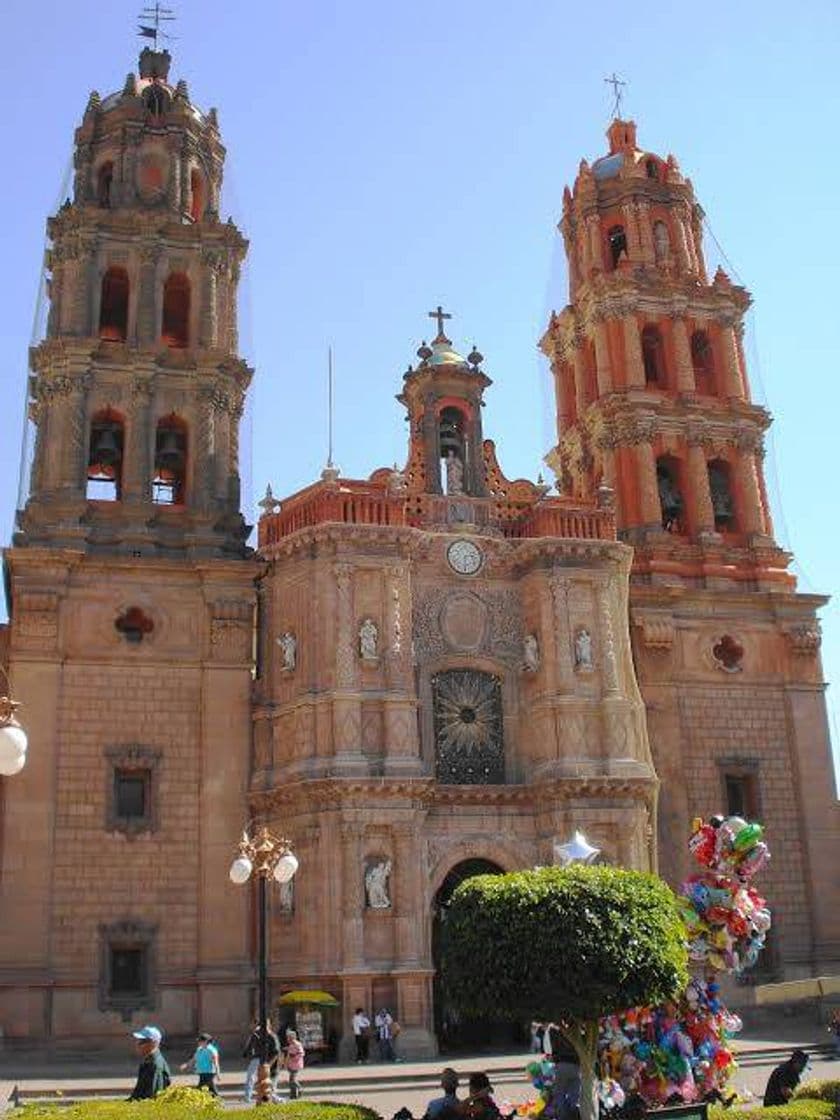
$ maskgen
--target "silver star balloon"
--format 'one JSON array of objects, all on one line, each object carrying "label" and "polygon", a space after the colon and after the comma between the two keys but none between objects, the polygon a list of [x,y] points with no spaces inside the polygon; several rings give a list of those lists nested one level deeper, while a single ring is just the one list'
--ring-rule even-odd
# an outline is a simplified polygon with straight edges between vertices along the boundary
[{"label": "silver star balloon", "polygon": [[592,863],[600,853],[600,849],[590,845],[581,831],[576,830],[571,840],[563,844],[555,844],[554,849],[556,858],[562,866],[567,866],[575,863],[588,864]]}]

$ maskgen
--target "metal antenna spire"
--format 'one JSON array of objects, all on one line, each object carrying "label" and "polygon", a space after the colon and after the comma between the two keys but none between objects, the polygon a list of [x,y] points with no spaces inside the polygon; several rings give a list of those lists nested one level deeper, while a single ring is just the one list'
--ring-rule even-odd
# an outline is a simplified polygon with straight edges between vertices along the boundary
[{"label": "metal antenna spire", "polygon": [[332,469],[333,465],[333,369],[332,348],[330,344],[328,351],[328,448],[327,467]]},{"label": "metal antenna spire", "polygon": [[629,83],[619,78],[614,71],[611,76],[604,79],[604,82],[612,86],[613,90],[614,101],[612,113],[612,119],[616,119],[620,118],[621,110],[621,104],[623,97],[623,88]]},{"label": "metal antenna spire", "polygon": [[161,6],[159,0],[155,0],[155,5],[143,8],[137,18],[142,21],[138,29],[138,33],[140,37],[154,40],[154,48],[157,52],[159,38],[168,40],[172,38],[161,30],[160,23],[173,21],[177,18],[172,10]]}]

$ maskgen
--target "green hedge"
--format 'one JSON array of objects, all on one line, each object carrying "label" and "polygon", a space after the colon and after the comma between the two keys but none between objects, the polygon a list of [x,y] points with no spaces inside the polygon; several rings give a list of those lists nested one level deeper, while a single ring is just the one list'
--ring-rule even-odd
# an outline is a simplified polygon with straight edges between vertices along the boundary
[{"label": "green hedge", "polygon": [[818,1081],[809,1081],[800,1086],[794,1095],[795,1100],[813,1100],[826,1101],[831,1103],[840,1111],[840,1080],[820,1080]]},{"label": "green hedge", "polygon": [[814,1099],[793,1099],[784,1105],[768,1107],[757,1107],[745,1109],[715,1107],[709,1110],[710,1120],[832,1120],[835,1114],[834,1104],[826,1100]]},{"label": "green hedge", "polygon": [[[153,1101],[138,1102],[90,1100],[67,1105],[57,1103],[25,1105],[14,1113],[15,1120],[150,1120],[187,1120],[198,1115],[210,1120],[227,1115],[219,1101],[206,1092],[187,1087],[173,1086]],[[377,1113],[364,1107],[334,1102],[298,1101],[237,1110],[234,1114],[238,1120],[381,1120]],[[822,1120],[821,1116],[812,1120]]]}]

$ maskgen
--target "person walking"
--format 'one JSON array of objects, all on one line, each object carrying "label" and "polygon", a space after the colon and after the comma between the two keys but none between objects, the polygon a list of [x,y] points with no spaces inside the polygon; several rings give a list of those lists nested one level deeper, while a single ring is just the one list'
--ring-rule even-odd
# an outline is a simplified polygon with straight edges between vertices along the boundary
[{"label": "person walking", "polygon": [[132,1033],[140,1059],[135,1086],[128,1100],[137,1100],[152,1099],[169,1086],[171,1082],[171,1073],[167,1062],[160,1050],[163,1035],[161,1030],[155,1026],[147,1025]]},{"label": "person walking", "polygon": [[828,1027],[828,1031],[833,1035],[834,1057],[840,1060],[840,1010],[836,1010],[833,1014]]},{"label": "person walking", "polygon": [[371,1025],[370,1020],[362,1007],[358,1007],[352,1019],[352,1026],[354,1037],[356,1053],[356,1063],[362,1063],[367,1062],[369,1053],[370,1029]]},{"label": "person walking", "polygon": [[180,1070],[184,1071],[192,1067],[198,1076],[197,1089],[207,1089],[213,1096],[219,1096],[218,1089],[218,1080],[220,1076],[220,1064],[218,1047],[209,1033],[202,1032],[198,1037],[196,1050],[192,1058],[179,1066]]},{"label": "person walking", "polygon": [[284,1063],[289,1075],[289,1099],[294,1100],[299,1098],[301,1094],[299,1079],[299,1073],[304,1068],[305,1058],[305,1049],[295,1030],[288,1029],[284,1051]]},{"label": "person walking", "polygon": [[389,1011],[386,1007],[382,1007],[375,1017],[375,1024],[377,1035],[380,1058],[383,1061],[395,1061],[396,1057],[393,1042],[393,1032],[394,1020]]},{"label": "person walking", "polygon": [[[279,1041],[271,1026],[270,1019],[266,1024],[266,1031],[260,1026],[259,1021],[254,1019],[252,1029],[243,1051],[243,1057],[248,1060],[244,1090],[244,1100],[248,1103],[254,1103],[254,1091],[263,1054],[263,1035],[266,1035],[265,1059],[270,1069],[277,1066],[280,1050]],[[272,1087],[274,1081],[272,1076]]]}]

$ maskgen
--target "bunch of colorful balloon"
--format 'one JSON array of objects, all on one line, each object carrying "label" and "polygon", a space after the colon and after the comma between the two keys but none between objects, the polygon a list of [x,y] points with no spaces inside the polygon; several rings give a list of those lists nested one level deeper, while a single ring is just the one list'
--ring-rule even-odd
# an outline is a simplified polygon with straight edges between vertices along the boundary
[{"label": "bunch of colorful balloon", "polygon": [[691,876],[680,888],[680,905],[686,926],[692,979],[679,1000],[656,1008],[635,1008],[603,1021],[599,1051],[603,1078],[617,1079],[627,1094],[638,1093],[649,1105],[675,1100],[722,1099],[736,1066],[730,1038],[741,1029],[741,1021],[721,1003],[716,977],[723,972],[739,973],[754,964],[763,946],[771,921],[765,900],[751,886],[752,877],[768,862],[769,854],[761,826],[733,816],[694,820],[689,845],[690,851],[703,870]]},{"label": "bunch of colorful balloon", "polygon": [[739,974],[756,963],[771,924],[771,917],[765,901],[750,884],[752,879],[767,863],[770,853],[763,839],[763,826],[734,817],[712,817],[707,823],[699,818],[694,821],[688,848],[704,870],[691,876],[681,887],[681,910],[688,932],[689,954],[691,964],[708,972],[732,972]]}]

